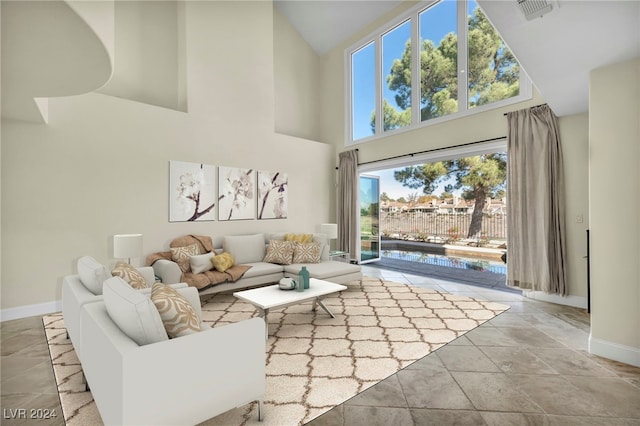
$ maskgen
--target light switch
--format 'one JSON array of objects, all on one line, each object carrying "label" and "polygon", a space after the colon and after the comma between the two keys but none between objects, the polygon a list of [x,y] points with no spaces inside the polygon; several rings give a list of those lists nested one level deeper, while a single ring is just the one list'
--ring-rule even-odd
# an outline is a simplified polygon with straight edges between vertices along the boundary
[{"label": "light switch", "polygon": [[577,216],[576,214],[576,223],[583,223],[583,216],[582,214],[578,214]]}]

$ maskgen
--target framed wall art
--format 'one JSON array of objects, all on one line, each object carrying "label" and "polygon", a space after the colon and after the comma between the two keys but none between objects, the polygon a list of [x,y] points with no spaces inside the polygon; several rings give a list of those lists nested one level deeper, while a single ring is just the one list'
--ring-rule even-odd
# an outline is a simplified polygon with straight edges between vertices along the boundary
[{"label": "framed wall art", "polygon": [[238,168],[219,166],[219,213],[218,220],[223,221],[238,220],[255,219],[256,202],[255,179],[255,171],[252,169]]},{"label": "framed wall art", "polygon": [[215,166],[198,163],[175,161],[170,161],[169,204],[169,222],[194,221],[214,221],[216,200],[215,195]]},{"label": "framed wall art", "polygon": [[258,171],[257,174],[258,196],[257,209],[257,219],[280,219],[287,218],[288,210],[288,175],[282,172]]}]

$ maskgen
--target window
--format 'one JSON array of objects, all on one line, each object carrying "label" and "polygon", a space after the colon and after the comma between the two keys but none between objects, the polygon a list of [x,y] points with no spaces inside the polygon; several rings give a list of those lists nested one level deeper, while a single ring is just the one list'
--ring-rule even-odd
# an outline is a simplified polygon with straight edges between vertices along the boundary
[{"label": "window", "polygon": [[531,83],[525,76],[515,58],[474,0],[439,0],[423,3],[346,51],[349,115],[346,145],[381,137],[389,133],[420,127],[525,100],[531,98]]},{"label": "window", "polygon": [[375,134],[375,127],[367,123],[367,119],[371,120],[372,111],[375,111],[375,43],[371,43],[354,52],[351,56],[352,72],[352,90],[351,94],[352,104],[353,124],[352,129],[353,141],[371,135]]}]

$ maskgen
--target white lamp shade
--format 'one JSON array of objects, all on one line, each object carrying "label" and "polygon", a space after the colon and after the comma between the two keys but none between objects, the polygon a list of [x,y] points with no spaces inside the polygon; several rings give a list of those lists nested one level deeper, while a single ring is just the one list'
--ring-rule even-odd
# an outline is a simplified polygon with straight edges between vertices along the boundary
[{"label": "white lamp shade", "polygon": [[336,239],[338,236],[338,229],[337,224],[331,223],[327,223],[325,224],[321,224],[320,227],[320,233],[324,234],[326,235],[328,239]]},{"label": "white lamp shade", "polygon": [[113,240],[113,252],[114,258],[131,258],[140,257],[142,254],[142,248],[143,238],[142,234],[120,234],[118,235],[114,235]]}]

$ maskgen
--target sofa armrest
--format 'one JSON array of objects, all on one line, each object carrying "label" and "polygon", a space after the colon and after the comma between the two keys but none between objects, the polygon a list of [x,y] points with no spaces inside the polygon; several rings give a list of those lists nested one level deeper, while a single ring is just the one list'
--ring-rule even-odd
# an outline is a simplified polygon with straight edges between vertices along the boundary
[{"label": "sofa armrest", "polygon": [[148,286],[152,286],[155,281],[155,272],[153,268],[148,266],[144,266],[140,267],[136,267],[136,268],[143,276]]},{"label": "sofa armrest", "polygon": [[87,361],[83,367],[98,408],[105,424],[135,425],[197,424],[235,407],[265,398],[265,354],[264,321],[260,318],[253,318],[186,336],[139,347],[121,331],[110,318],[103,303],[94,303],[82,310],[82,319],[86,324],[82,331],[87,340]]},{"label": "sofa armrest", "polygon": [[172,261],[164,259],[159,259],[153,263],[152,267],[154,272],[156,276],[160,277],[161,281],[166,284],[170,284],[179,283],[181,280],[182,272],[178,264]]}]

